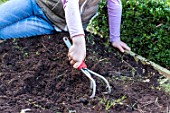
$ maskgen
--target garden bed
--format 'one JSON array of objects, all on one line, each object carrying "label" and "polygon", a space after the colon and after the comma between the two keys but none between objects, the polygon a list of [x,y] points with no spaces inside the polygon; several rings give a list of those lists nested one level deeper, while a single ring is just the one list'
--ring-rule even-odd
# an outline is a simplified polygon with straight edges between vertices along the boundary
[{"label": "garden bed", "polygon": [[87,56],[85,61],[88,66],[88,68],[104,76],[109,82],[112,88],[112,93],[106,95],[101,92],[105,92],[105,84],[96,78],[97,82],[97,90],[96,97],[92,99],[89,98],[91,91],[89,87],[89,79],[79,71],[70,66],[67,56],[68,49],[64,44],[62,38],[69,35],[65,33],[60,33],[55,35],[50,35],[20,39],[8,40],[0,44],[0,58],[1,62],[0,69],[0,111],[3,113],[24,113],[24,109],[28,113],[100,113],[125,113],[129,112],[134,113],[167,113],[170,109],[170,97],[160,86],[158,80],[162,76],[154,69],[149,65],[144,65],[140,62],[135,61],[134,58],[129,55],[120,53],[116,50],[105,47],[103,43],[102,43],[104,39],[88,34],[87,37]]}]

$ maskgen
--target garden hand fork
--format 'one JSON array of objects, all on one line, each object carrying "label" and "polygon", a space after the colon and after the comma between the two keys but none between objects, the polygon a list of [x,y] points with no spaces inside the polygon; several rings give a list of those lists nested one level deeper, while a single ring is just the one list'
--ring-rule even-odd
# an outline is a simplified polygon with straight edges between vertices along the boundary
[{"label": "garden hand fork", "polygon": [[[86,64],[83,62],[82,62],[80,66],[79,65],[78,70],[81,70],[90,80],[90,88],[92,88],[92,95],[89,97],[91,98],[95,97],[96,91],[96,83],[94,79],[92,78],[91,74],[92,74],[100,78],[106,83],[107,87],[106,87],[108,91],[103,93],[106,94],[107,94],[111,92],[111,88],[108,81],[101,75],[88,69]],[[70,48],[71,47],[71,43],[67,37],[64,37],[63,39],[67,47]]]}]

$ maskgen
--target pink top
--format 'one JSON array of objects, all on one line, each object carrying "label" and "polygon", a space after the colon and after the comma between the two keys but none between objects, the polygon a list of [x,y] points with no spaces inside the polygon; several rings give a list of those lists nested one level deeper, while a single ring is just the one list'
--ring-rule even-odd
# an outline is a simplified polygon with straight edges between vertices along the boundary
[{"label": "pink top", "polygon": [[[81,14],[79,6],[79,0],[63,0],[65,13],[66,22],[69,30],[70,36],[73,37],[79,35],[84,35],[84,32],[81,20]],[[119,0],[106,0],[108,1],[107,4],[109,20],[110,36],[110,40],[111,42],[116,41],[120,41],[120,26],[121,22],[122,8],[121,1]]]}]

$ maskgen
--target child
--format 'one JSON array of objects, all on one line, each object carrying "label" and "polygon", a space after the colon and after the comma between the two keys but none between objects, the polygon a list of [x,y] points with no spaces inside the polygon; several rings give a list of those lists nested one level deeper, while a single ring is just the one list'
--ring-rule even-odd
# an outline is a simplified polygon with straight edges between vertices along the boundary
[{"label": "child", "polygon": [[[23,37],[27,37],[46,34],[53,34],[57,32],[64,31],[69,31],[73,44],[69,50],[68,55],[70,62],[74,68],[78,68],[79,66],[85,58],[86,54],[86,49],[84,29],[86,28],[91,18],[96,14],[100,0],[11,0],[1,5],[0,6],[0,39],[19,38]],[[109,19],[110,35],[110,40],[113,47],[118,48],[122,53],[125,50],[131,50],[125,43],[120,40],[120,30],[121,18],[122,8],[120,0],[108,0],[107,3]]]}]

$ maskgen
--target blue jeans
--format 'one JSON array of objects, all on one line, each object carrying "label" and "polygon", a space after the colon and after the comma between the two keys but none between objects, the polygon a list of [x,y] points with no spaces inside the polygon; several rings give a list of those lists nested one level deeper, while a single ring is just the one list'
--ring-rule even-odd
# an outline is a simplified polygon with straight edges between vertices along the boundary
[{"label": "blue jeans", "polygon": [[17,38],[27,37],[39,35],[49,34],[53,34],[56,32],[53,25],[45,15],[39,6],[37,5],[35,0],[11,0],[7,2],[0,5],[0,39],[4,39]]}]

